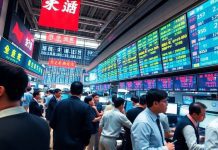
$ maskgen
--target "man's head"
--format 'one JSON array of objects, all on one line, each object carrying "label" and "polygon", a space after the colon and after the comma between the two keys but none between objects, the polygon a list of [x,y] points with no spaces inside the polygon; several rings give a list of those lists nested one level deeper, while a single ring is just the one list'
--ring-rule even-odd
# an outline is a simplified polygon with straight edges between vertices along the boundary
[{"label": "man's head", "polygon": [[29,85],[26,89],[27,92],[30,92],[32,89]]},{"label": "man's head", "polygon": [[91,106],[94,106],[95,104],[93,99],[92,96],[87,96],[84,98],[84,102]]},{"label": "man's head", "polygon": [[167,96],[168,96],[166,92],[162,90],[156,89],[151,89],[146,93],[146,97],[147,107],[151,109],[153,112],[158,114],[159,113],[165,113],[167,109]]},{"label": "man's head", "polygon": [[82,96],[81,95],[83,92],[83,84],[82,83],[78,81],[74,81],[71,85],[70,91],[72,95],[78,96]]},{"label": "man's head", "polygon": [[132,96],[131,99],[132,103],[133,101],[133,106],[137,105],[139,102],[139,97],[137,96]]},{"label": "man's head", "polygon": [[61,96],[61,90],[59,89],[55,89],[54,92],[54,94],[56,98],[60,98]]},{"label": "man's head", "polygon": [[34,91],[33,96],[37,101],[41,99],[40,95],[40,91],[36,90],[38,91]]},{"label": "man's head", "polygon": [[98,103],[99,101],[99,95],[97,93],[93,93],[92,95],[92,99],[93,98],[95,103]]},{"label": "man's head", "polygon": [[195,121],[199,122],[203,121],[205,117],[206,109],[207,108],[204,104],[199,102],[194,102],[196,103],[191,103],[189,107],[189,113]]},{"label": "man's head", "polygon": [[10,103],[11,101],[11,103],[15,102],[20,101],[20,100],[24,93],[28,83],[28,77],[27,75],[22,68],[13,66],[5,63],[5,62],[0,61],[0,101],[4,100]]},{"label": "man's head", "polygon": [[142,106],[144,107],[142,108],[145,108],[147,103],[146,100],[146,95],[141,95],[139,100],[139,104]]},{"label": "man's head", "polygon": [[123,98],[119,97],[114,101],[114,105],[116,109],[117,107],[119,110],[123,110],[124,106],[124,104],[125,100]]}]

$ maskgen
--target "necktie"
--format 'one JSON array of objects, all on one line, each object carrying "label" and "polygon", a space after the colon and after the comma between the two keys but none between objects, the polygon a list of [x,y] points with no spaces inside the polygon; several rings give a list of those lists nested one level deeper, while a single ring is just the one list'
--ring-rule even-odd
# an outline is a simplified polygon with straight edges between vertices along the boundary
[{"label": "necktie", "polygon": [[164,147],[164,145],[163,136],[160,124],[160,121],[158,117],[156,120],[156,121],[159,131],[161,135],[162,143]]}]

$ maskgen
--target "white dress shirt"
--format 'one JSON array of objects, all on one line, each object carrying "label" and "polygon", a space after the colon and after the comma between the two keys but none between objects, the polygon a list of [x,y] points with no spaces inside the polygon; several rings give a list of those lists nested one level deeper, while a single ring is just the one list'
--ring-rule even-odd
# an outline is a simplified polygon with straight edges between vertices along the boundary
[{"label": "white dress shirt", "polygon": [[21,106],[16,106],[18,107],[13,107],[5,109],[0,111],[0,118],[6,117],[9,116],[18,114],[26,112],[26,110]]},{"label": "white dress shirt", "polygon": [[206,129],[205,140],[205,150],[218,150],[218,118],[214,120],[213,120]]}]

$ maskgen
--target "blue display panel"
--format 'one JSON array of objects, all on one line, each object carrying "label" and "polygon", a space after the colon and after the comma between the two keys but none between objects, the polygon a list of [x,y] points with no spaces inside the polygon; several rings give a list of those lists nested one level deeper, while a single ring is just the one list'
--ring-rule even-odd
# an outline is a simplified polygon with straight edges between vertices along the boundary
[{"label": "blue display panel", "polygon": [[117,80],[117,60],[116,55],[114,55],[108,59],[107,60],[106,62],[107,72],[108,81],[113,81]]},{"label": "blue display panel", "polygon": [[119,88],[122,89],[126,89],[126,83],[124,82],[120,82],[119,84]]},{"label": "blue display panel", "polygon": [[156,88],[156,79],[145,79],[147,80],[143,80],[144,86],[144,90],[148,90],[154,88]]},{"label": "blue display panel", "polygon": [[190,44],[192,56],[192,67],[195,68],[203,67],[213,65],[217,65],[218,63],[218,1],[216,0],[210,0],[205,3],[188,12],[188,20],[189,28],[190,40]]},{"label": "blue display panel", "polygon": [[184,95],[183,94],[182,99],[183,104],[188,105],[189,105],[194,102],[194,100],[193,96],[189,95]]},{"label": "blue display panel", "polygon": [[126,89],[129,90],[134,90],[133,81],[127,81],[126,84]]},{"label": "blue display panel", "polygon": [[178,76],[174,78],[174,90],[177,91],[196,91],[197,89],[196,75],[186,75],[182,76]]},{"label": "blue display panel", "polygon": [[118,74],[118,78],[119,80],[131,78],[140,76],[139,75],[139,71],[138,62],[137,53],[136,44],[134,43],[130,45],[129,46],[124,48],[118,52],[116,56],[117,56],[117,60]]},{"label": "blue display panel", "polygon": [[161,78],[157,79],[157,88],[163,90],[173,91],[173,79],[170,77],[166,77],[168,78]]},{"label": "blue display panel", "polygon": [[133,82],[133,86],[134,90],[144,90],[143,87],[143,80],[136,80],[134,81]]},{"label": "blue display panel", "polygon": [[103,84],[102,86],[104,91],[106,91],[110,89],[110,84]]},{"label": "blue display panel", "polygon": [[191,67],[190,54],[189,47],[189,43],[187,29],[186,16],[184,15],[180,17],[167,24],[159,29],[160,37],[160,41],[162,57],[163,65],[164,72],[170,72],[179,70],[190,69]]},{"label": "blue display panel", "polygon": [[159,40],[158,31],[155,31],[145,36],[137,42],[138,53],[140,70],[140,75],[143,76],[155,74],[162,73],[163,71],[161,61],[160,48],[159,44]]},{"label": "blue display panel", "polygon": [[89,72],[89,80],[90,84],[98,83],[97,82],[97,69],[95,68]]},{"label": "blue display panel", "polygon": [[212,73],[200,74],[198,76],[198,91],[218,91],[218,72],[214,72],[216,73]]}]

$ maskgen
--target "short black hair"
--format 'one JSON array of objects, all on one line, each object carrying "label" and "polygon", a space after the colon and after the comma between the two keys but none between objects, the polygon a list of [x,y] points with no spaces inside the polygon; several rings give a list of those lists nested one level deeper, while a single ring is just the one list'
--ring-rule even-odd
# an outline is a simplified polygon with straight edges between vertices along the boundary
[{"label": "short black hair", "polygon": [[33,97],[35,97],[40,94],[40,91],[38,90],[33,92]]},{"label": "short black hair", "polygon": [[47,91],[50,92],[52,95],[54,92],[54,90],[50,89]]},{"label": "short black hair", "polygon": [[32,90],[32,89],[29,85],[26,89],[27,92],[28,90],[28,92]]},{"label": "short black hair", "polygon": [[149,108],[153,106],[153,102],[157,101],[158,102],[159,102],[164,99],[168,97],[168,95],[164,90],[156,89],[151,89],[146,93],[146,97],[147,107]]},{"label": "short black hair", "polygon": [[3,86],[5,89],[5,91],[10,101],[19,101],[23,95],[25,91],[28,84],[28,77],[24,70],[22,68],[13,66],[6,63],[2,61],[0,61],[0,86]]},{"label": "short black hair", "polygon": [[81,95],[83,92],[83,84],[82,83],[78,81],[74,81],[71,85],[70,91],[72,95]]},{"label": "short black hair", "polygon": [[61,90],[57,88],[57,89],[54,90],[54,94],[55,94],[61,91]]},{"label": "short black hair", "polygon": [[147,104],[146,99],[146,95],[144,94],[145,95],[141,95],[139,100],[139,104],[143,105]]},{"label": "short black hair", "polygon": [[138,103],[139,101],[139,97],[137,96],[132,96],[131,99],[131,101],[135,102],[133,103]]},{"label": "short black hair", "polygon": [[207,108],[206,105],[200,102],[194,102],[196,103],[191,103],[189,107],[189,113],[191,116],[194,112],[195,113],[198,115],[201,113],[201,109],[206,109]]},{"label": "short black hair", "polygon": [[99,94],[95,93],[92,94],[93,99],[95,96],[99,96]]},{"label": "short black hair", "polygon": [[113,95],[112,96],[112,102],[115,103],[113,102],[117,99],[117,95],[115,94]]},{"label": "short black hair", "polygon": [[116,109],[117,108],[124,104],[125,100],[123,98],[119,97],[114,101],[114,105]]},{"label": "short black hair", "polygon": [[88,103],[92,100],[92,96],[87,96],[84,98],[84,102],[88,104],[90,104]]}]

